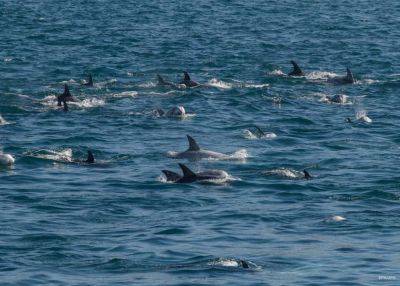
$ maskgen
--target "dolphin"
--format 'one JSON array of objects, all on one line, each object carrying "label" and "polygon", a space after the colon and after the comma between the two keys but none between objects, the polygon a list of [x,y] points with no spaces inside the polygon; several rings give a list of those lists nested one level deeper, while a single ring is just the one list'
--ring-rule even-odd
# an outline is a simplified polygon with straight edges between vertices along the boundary
[{"label": "dolphin", "polygon": [[9,154],[5,154],[0,151],[0,166],[10,166],[14,164],[15,160],[13,156]]},{"label": "dolphin", "polygon": [[182,106],[175,106],[166,113],[166,116],[169,117],[181,117],[186,115],[186,112],[184,107]]},{"label": "dolphin", "polygon": [[90,87],[93,87],[94,83],[93,84],[93,79],[91,74],[88,75],[88,80],[84,83],[82,85]]},{"label": "dolphin", "polygon": [[57,96],[58,106],[61,106],[63,101],[76,101],[74,97],[71,94],[69,90],[69,88],[67,84],[65,84],[64,87],[64,91],[62,95]]},{"label": "dolphin", "polygon": [[191,87],[195,87],[200,85],[200,84],[194,81],[192,81],[188,73],[189,72],[184,71],[183,74],[184,74],[184,78],[180,83],[180,84],[184,84],[185,86],[189,88]]},{"label": "dolphin", "polygon": [[183,164],[179,164],[180,167],[183,173],[183,176],[180,175],[174,172],[167,170],[162,170],[162,171],[166,177],[168,182],[179,183],[190,183],[199,181],[226,180],[229,176],[225,171],[221,170],[209,170],[196,173],[195,173],[188,168],[188,167]]},{"label": "dolphin", "polygon": [[158,80],[157,84],[158,86],[167,87],[171,87],[175,88],[177,87],[176,84],[173,83],[165,80],[161,75],[157,74],[157,82]]},{"label": "dolphin", "polygon": [[164,116],[172,118],[181,118],[185,116],[186,114],[185,108],[182,106],[176,106],[167,111],[167,112],[160,108],[153,110],[153,115],[158,117],[162,117]]},{"label": "dolphin", "polygon": [[189,143],[189,147],[186,151],[180,152],[175,155],[173,155],[174,158],[183,159],[183,158],[191,160],[197,160],[205,158],[221,159],[225,159],[229,158],[229,156],[225,154],[217,152],[201,149],[197,143],[191,136],[187,135],[188,143]]},{"label": "dolphin", "polygon": [[302,70],[300,68],[296,62],[292,61],[291,62],[292,66],[293,64],[293,70],[287,75],[292,76],[298,77],[299,76],[304,76],[304,74]]},{"label": "dolphin", "polygon": [[336,77],[328,78],[328,82],[335,84],[354,84],[355,82],[354,76],[353,75],[349,68],[346,68],[346,76],[338,77]]},{"label": "dolphin", "polygon": [[335,95],[330,97],[327,97],[328,101],[332,103],[344,104],[348,102],[348,97],[346,95],[340,94]]}]

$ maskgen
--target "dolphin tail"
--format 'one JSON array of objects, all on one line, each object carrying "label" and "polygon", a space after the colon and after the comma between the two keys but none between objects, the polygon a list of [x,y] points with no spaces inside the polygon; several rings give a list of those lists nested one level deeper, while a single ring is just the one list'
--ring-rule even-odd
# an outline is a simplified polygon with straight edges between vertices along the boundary
[{"label": "dolphin tail", "polygon": [[89,149],[87,152],[87,160],[84,162],[89,163],[94,163],[95,161],[95,159],[93,154]]},{"label": "dolphin tail", "polygon": [[191,136],[187,135],[187,137],[189,145],[188,151],[199,151],[200,149],[199,145],[197,143]]},{"label": "dolphin tail", "polygon": [[348,81],[353,83],[355,82],[354,77],[350,69],[348,68],[346,68],[347,75],[346,76],[346,77]]},{"label": "dolphin tail", "polygon": [[181,177],[180,175],[174,172],[167,170],[162,170],[162,171],[166,177],[167,181],[170,182],[170,181],[174,182],[178,181]]},{"label": "dolphin tail", "polygon": [[187,167],[186,165],[179,163],[180,168],[182,169],[183,175],[183,179],[192,178],[196,178],[196,174]]},{"label": "dolphin tail", "polygon": [[291,63],[293,66],[293,71],[288,74],[291,76],[300,76],[304,74],[300,67],[298,65],[295,61],[291,61]]}]

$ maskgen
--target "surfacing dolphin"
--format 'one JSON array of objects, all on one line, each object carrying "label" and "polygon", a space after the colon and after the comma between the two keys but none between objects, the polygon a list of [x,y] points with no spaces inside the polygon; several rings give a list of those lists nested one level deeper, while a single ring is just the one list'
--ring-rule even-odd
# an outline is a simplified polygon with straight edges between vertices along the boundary
[{"label": "surfacing dolphin", "polygon": [[163,111],[165,110],[161,109],[162,108],[154,110],[153,113],[156,116],[161,117],[163,116],[173,118],[181,118],[185,117],[186,113],[185,108],[182,106],[176,106],[167,111]]},{"label": "surfacing dolphin", "polygon": [[287,75],[292,76],[298,77],[300,76],[304,76],[304,73],[303,72],[295,61],[291,61],[292,66],[293,64],[293,70]]},{"label": "surfacing dolphin", "polygon": [[227,159],[231,157],[227,155],[222,153],[212,151],[201,149],[197,143],[191,136],[187,135],[188,142],[189,144],[189,148],[185,151],[172,155],[172,157],[180,159],[198,160],[201,159],[205,158],[216,159]]},{"label": "surfacing dolphin", "polygon": [[354,84],[355,82],[354,76],[353,75],[349,68],[346,68],[346,76],[342,76],[336,77],[328,78],[328,82],[335,84],[339,84],[337,85],[344,84]]},{"label": "surfacing dolphin", "polygon": [[343,94],[338,94],[333,96],[328,96],[327,99],[330,103],[345,104],[349,102],[348,98],[349,97]]},{"label": "surfacing dolphin", "polygon": [[58,106],[61,106],[62,104],[62,102],[72,101],[73,102],[77,100],[70,94],[69,88],[67,84],[64,85],[64,90],[63,94],[57,96]]},{"label": "surfacing dolphin", "polygon": [[177,85],[171,82],[165,80],[161,75],[157,74],[157,85],[163,87],[169,87],[176,88],[177,86]]},{"label": "surfacing dolphin", "polygon": [[88,80],[84,83],[82,85],[90,87],[93,87],[94,83],[93,84],[93,79],[91,74],[88,75]]},{"label": "surfacing dolphin", "polygon": [[191,79],[188,73],[189,72],[184,71],[183,74],[184,74],[184,78],[180,83],[180,84],[184,84],[185,86],[189,88],[191,87],[195,87],[200,85],[200,84],[192,80]]},{"label": "surfacing dolphin", "polygon": [[167,170],[162,170],[162,171],[166,177],[167,182],[180,183],[190,183],[198,181],[206,181],[210,182],[215,181],[225,181],[230,177],[225,171],[221,170],[209,170],[196,173],[192,171],[186,166],[183,164],[179,164],[179,166],[183,172],[183,176],[171,171]]}]

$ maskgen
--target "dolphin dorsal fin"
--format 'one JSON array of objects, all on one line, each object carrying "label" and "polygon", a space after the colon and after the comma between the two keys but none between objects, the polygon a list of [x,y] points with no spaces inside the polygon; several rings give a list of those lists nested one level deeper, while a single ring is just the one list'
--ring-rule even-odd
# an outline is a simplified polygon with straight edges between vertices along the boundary
[{"label": "dolphin dorsal fin", "polygon": [[191,136],[187,135],[187,137],[189,145],[188,151],[199,151],[200,149],[199,145],[197,143]]},{"label": "dolphin dorsal fin", "polygon": [[346,68],[346,72],[347,72],[346,78],[350,81],[354,82],[354,78],[352,73],[350,69],[348,68]]},{"label": "dolphin dorsal fin", "polygon": [[157,74],[157,79],[159,84],[161,84],[165,83],[165,82],[161,75]]},{"label": "dolphin dorsal fin", "polygon": [[305,179],[310,180],[308,179],[312,179],[312,177],[307,170],[303,170],[303,171],[305,178]]},{"label": "dolphin dorsal fin", "polygon": [[300,68],[296,62],[295,61],[291,61],[291,63],[293,66],[293,73],[296,74],[303,74],[302,70]]},{"label": "dolphin dorsal fin", "polygon": [[88,79],[88,84],[92,86],[93,84],[93,79],[92,74],[89,74]]},{"label": "dolphin dorsal fin", "polygon": [[186,81],[190,81],[191,79],[188,73],[189,72],[184,71],[183,74],[184,72],[184,80]]},{"label": "dolphin dorsal fin", "polygon": [[186,166],[185,165],[180,163],[179,165],[183,173],[183,177],[186,178],[192,177],[196,177],[196,174],[192,171]]},{"label": "dolphin dorsal fin", "polygon": [[70,97],[72,96],[70,92],[69,87],[66,83],[64,86],[64,91],[63,96],[66,97]]},{"label": "dolphin dorsal fin", "polygon": [[94,163],[95,160],[94,157],[93,153],[89,150],[87,152],[87,158],[86,162],[89,163]]},{"label": "dolphin dorsal fin", "polygon": [[163,172],[167,179],[167,181],[174,181],[174,182],[180,179],[181,177],[180,175],[172,171],[166,170],[162,170],[162,172]]}]

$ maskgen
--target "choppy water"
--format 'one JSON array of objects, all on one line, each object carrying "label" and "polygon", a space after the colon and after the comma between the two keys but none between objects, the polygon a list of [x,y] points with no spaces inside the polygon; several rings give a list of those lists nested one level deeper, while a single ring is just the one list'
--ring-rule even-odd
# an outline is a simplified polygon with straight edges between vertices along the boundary
[{"label": "choppy water", "polygon": [[[0,113],[6,122],[0,126],[0,147],[16,158],[15,167],[0,170],[0,277],[3,285],[376,285],[399,285],[400,274],[399,237],[399,89],[400,85],[399,42],[399,4],[394,1],[279,1],[23,1],[2,0],[0,4]],[[178,162],[186,163],[194,170],[221,169],[236,179],[225,184],[169,184],[160,179],[162,169],[178,170]],[[241,160],[191,162],[168,158],[167,152],[186,150],[186,134],[193,135],[204,148],[226,153],[245,149]],[[183,70],[191,71],[192,78],[206,85],[198,88],[176,90],[156,87],[155,75],[159,73],[178,83]],[[82,102],[71,106],[68,114],[59,110],[53,100],[67,81],[72,93]],[[195,116],[182,120],[154,117],[151,111],[159,107],[166,109],[179,104]],[[334,86],[325,82],[328,76],[344,74],[346,65],[351,67],[358,82],[350,86]],[[92,166],[68,163],[74,159],[84,159],[87,149],[92,149],[99,163]],[[297,60],[307,75],[296,79],[287,77],[292,59]],[[349,103],[341,105],[328,103],[325,98],[338,94],[348,95]],[[92,73],[96,84],[92,89],[79,86],[88,73]],[[261,139],[252,133],[254,124],[269,133]],[[313,180],[303,180],[301,171],[306,168],[313,176]],[[239,259],[247,260],[249,268],[240,268]],[[371,123],[356,120],[366,113]],[[354,123],[345,123],[346,117],[351,117]]]}]

